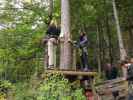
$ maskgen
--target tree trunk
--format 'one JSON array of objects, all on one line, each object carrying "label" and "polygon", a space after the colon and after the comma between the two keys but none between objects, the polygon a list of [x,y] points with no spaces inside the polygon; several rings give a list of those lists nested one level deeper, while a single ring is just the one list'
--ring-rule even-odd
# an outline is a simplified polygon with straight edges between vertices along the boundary
[{"label": "tree trunk", "polygon": [[70,13],[69,9],[70,11],[69,4],[69,0],[61,0],[61,32],[60,36],[62,40],[61,43],[61,48],[60,53],[61,51],[60,60],[60,69],[66,69],[64,70],[69,69],[72,67],[72,52],[71,43],[69,41],[71,40],[70,37],[71,39],[70,34]]},{"label": "tree trunk", "polygon": [[112,41],[110,28],[108,27],[110,26],[109,23],[108,13],[106,16],[106,30],[108,38],[108,45],[109,55],[111,65],[113,62],[112,49],[112,44],[111,40]]},{"label": "tree trunk", "polygon": [[76,65],[77,59],[76,61],[77,57],[76,59],[77,52],[76,48],[72,48],[73,50],[72,54],[73,52],[72,56],[73,58],[72,69],[75,70],[76,70]]},{"label": "tree trunk", "polygon": [[128,54],[131,55],[133,55],[133,46],[132,48],[133,41],[133,37],[132,24],[132,19],[130,18],[128,13],[127,12],[128,18],[128,26],[129,38],[129,48],[128,52],[129,50]]},{"label": "tree trunk", "polygon": [[[124,47],[122,36],[120,28],[120,26],[119,22],[118,15],[116,7],[115,0],[112,0],[113,8],[114,14],[116,25],[118,38],[120,53],[120,60],[125,60],[127,55],[126,51]],[[123,76],[125,76],[127,72],[127,69],[125,69],[124,66],[122,72],[123,70]]]},{"label": "tree trunk", "polygon": [[49,0],[49,16],[52,16],[53,10],[53,0]]},{"label": "tree trunk", "polygon": [[113,10],[116,24],[117,32],[119,44],[120,54],[120,58],[121,60],[125,60],[125,59],[127,55],[126,51],[124,47],[122,36],[121,32],[120,27],[118,16],[117,10],[116,7],[115,0],[112,0]]},{"label": "tree trunk", "polygon": [[[128,32],[129,30],[129,40],[130,38],[129,43],[129,49],[128,52],[129,50],[129,55],[132,55],[133,51],[133,46],[132,48],[133,42],[133,35],[132,30],[129,26]],[[130,23],[130,22],[129,21],[129,23]]]},{"label": "tree trunk", "polygon": [[104,66],[106,61],[105,60],[105,41],[104,37],[105,33],[104,35],[104,30],[103,21],[99,21],[99,33],[100,31],[99,39],[100,45],[99,43],[100,49],[100,54],[101,62],[101,66]]},{"label": "tree trunk", "polygon": [[110,27],[109,18],[108,12],[109,10],[107,6],[108,6],[107,0],[104,0],[104,7],[105,11],[104,9],[104,14],[105,22],[104,20],[105,24],[105,29],[107,40],[106,38],[107,44],[107,59],[109,60],[108,63],[109,61],[112,65],[113,61],[112,48],[112,41],[111,43],[112,39]]},{"label": "tree trunk", "polygon": [[100,51],[100,39],[99,35],[100,35],[99,29],[99,25],[97,25],[97,58],[98,68],[98,72],[101,77],[102,70],[101,65],[101,59],[100,54],[101,56]]},{"label": "tree trunk", "polygon": [[53,15],[53,11],[54,5],[53,4],[53,0],[48,0],[49,4],[48,11],[48,16],[49,18],[47,24],[48,22],[48,26],[49,25],[52,19]]}]

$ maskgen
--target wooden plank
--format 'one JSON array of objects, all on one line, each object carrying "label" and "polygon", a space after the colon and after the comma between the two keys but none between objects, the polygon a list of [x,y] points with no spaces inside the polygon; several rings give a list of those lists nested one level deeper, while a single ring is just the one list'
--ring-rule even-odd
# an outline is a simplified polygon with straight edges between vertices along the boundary
[{"label": "wooden plank", "polygon": [[109,93],[112,93],[114,91],[119,91],[121,95],[121,92],[125,92],[125,94],[128,90],[127,91],[128,87],[128,82],[122,78],[118,78],[116,79],[115,79],[103,82],[104,83],[96,86],[95,87],[96,89],[98,94],[101,95],[105,95]]},{"label": "wooden plank", "polygon": [[46,70],[47,73],[60,73],[66,75],[71,75],[75,76],[75,75],[88,76],[96,76],[97,74],[97,72],[91,72],[77,71],[68,71],[54,70]]},{"label": "wooden plank", "polygon": [[107,86],[116,84],[120,84],[124,82],[126,82],[126,80],[120,77],[121,78],[115,78],[117,79],[108,80],[94,85],[97,86],[102,86],[103,84],[104,88],[107,84]]}]

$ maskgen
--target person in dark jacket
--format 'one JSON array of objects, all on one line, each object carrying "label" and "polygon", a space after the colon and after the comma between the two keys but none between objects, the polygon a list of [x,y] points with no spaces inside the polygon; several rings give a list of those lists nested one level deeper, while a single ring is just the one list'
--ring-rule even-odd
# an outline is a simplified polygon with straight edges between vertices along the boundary
[{"label": "person in dark jacket", "polygon": [[127,74],[128,86],[129,86],[128,93],[128,100],[133,100],[133,58],[131,58],[129,63],[128,64]]},{"label": "person in dark jacket", "polygon": [[56,22],[52,20],[46,32],[46,38],[45,38],[48,48],[47,52],[48,50],[48,69],[52,69],[56,67],[56,50],[58,41],[58,37],[60,33],[60,28],[58,27],[57,26]]},{"label": "person in dark jacket", "polygon": [[131,58],[129,64],[128,62],[127,75],[127,80],[132,81],[133,81],[133,58]]},{"label": "person in dark jacket", "polygon": [[91,69],[88,62],[88,40],[87,36],[85,32],[80,32],[80,35],[79,40],[76,46],[79,48],[80,48],[81,52],[81,55],[80,55],[82,66],[80,67],[82,67],[84,71],[88,71],[91,70]]},{"label": "person in dark jacket", "polygon": [[50,22],[52,23],[50,24],[46,33],[50,38],[58,38],[58,37],[60,33],[60,28],[58,27],[57,26],[54,22]]},{"label": "person in dark jacket", "polygon": [[109,63],[107,63],[106,66],[105,75],[107,80],[109,80],[116,79],[118,75],[118,69],[114,66],[113,66]]}]

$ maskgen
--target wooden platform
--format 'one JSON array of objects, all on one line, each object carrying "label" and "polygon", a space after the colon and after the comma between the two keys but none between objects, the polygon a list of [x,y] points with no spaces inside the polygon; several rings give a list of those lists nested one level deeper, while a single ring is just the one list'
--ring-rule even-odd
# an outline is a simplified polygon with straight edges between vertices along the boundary
[{"label": "wooden platform", "polygon": [[72,71],[71,70],[69,71],[64,70],[66,71],[62,70],[64,71],[61,70],[46,70],[47,73],[60,73],[65,75],[78,76],[88,76],[92,77],[90,76],[95,77],[97,74],[97,72],[92,72],[78,71]]}]

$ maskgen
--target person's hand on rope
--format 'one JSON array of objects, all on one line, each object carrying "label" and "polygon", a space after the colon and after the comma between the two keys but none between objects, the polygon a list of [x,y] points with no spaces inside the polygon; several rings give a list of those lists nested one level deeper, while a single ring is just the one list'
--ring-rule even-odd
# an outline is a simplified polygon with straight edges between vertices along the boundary
[{"label": "person's hand on rope", "polygon": [[77,48],[79,48],[80,47],[77,41],[73,41],[73,46]]}]

